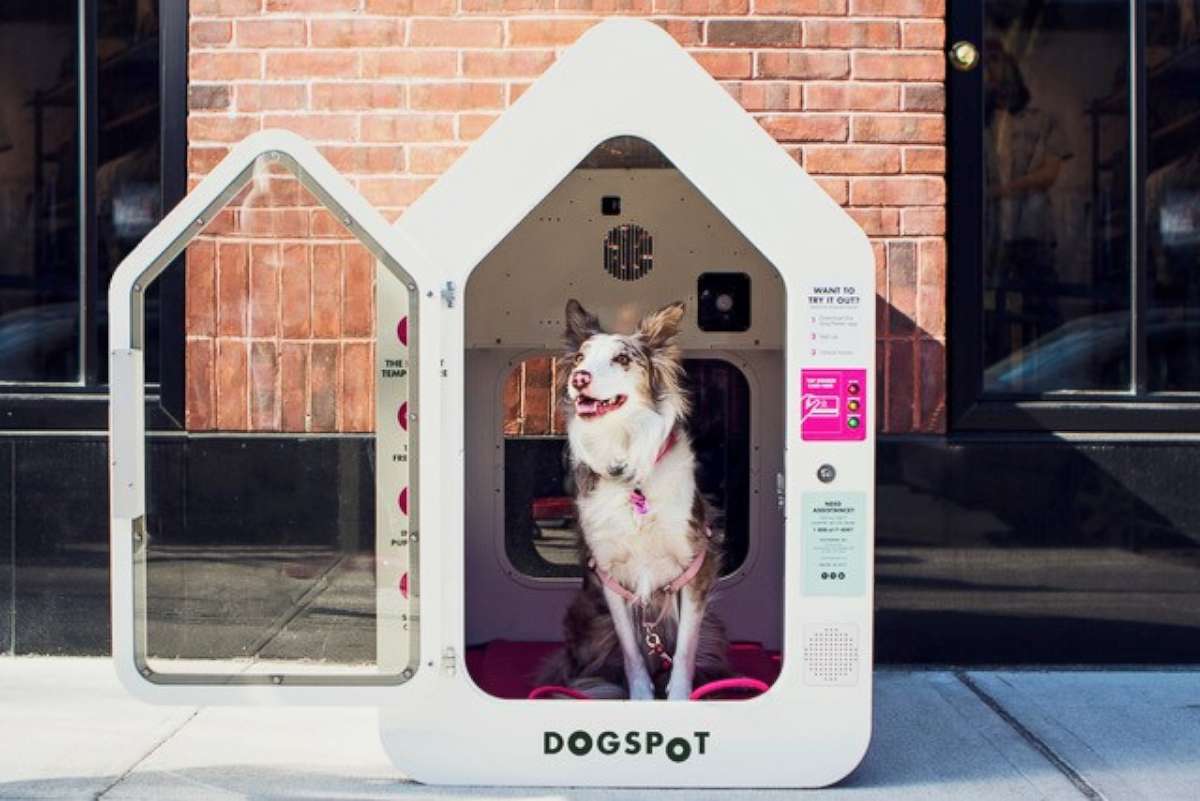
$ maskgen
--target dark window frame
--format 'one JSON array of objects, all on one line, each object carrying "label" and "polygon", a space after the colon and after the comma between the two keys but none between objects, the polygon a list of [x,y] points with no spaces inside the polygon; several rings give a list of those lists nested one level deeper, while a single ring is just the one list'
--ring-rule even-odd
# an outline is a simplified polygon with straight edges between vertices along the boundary
[{"label": "dark window frame", "polygon": [[[1131,392],[1095,392],[1049,393],[1040,397],[1008,397],[983,393],[982,334],[983,198],[983,68],[966,71],[947,69],[948,187],[950,197],[948,243],[950,262],[947,311],[950,427],[952,431],[1163,432],[1200,431],[1200,393],[1149,392],[1146,386],[1147,340],[1144,332],[1149,291],[1144,189],[1146,177],[1146,5],[1138,0],[1129,0],[1130,17],[1131,155],[1131,219],[1138,221],[1131,233]],[[967,40],[982,49],[985,5],[977,0],[954,0],[949,7],[946,44]]]},{"label": "dark window frame", "polygon": [[[108,344],[101,339],[95,314],[99,300],[107,290],[99,277],[95,209],[95,177],[97,162],[97,75],[96,52],[98,0],[79,0],[81,54],[80,147],[82,209],[80,224],[80,253],[86,277],[80,292],[83,311],[82,382],[79,386],[33,382],[0,385],[0,431],[92,431],[108,428],[108,389],[98,381],[100,361],[107,358]],[[186,194],[188,11],[186,2],[159,0],[160,174],[161,208],[165,214]],[[184,385],[184,273],[178,265],[160,277],[160,352],[147,355],[160,361],[160,382],[147,387],[147,427],[158,429],[182,430]]]}]

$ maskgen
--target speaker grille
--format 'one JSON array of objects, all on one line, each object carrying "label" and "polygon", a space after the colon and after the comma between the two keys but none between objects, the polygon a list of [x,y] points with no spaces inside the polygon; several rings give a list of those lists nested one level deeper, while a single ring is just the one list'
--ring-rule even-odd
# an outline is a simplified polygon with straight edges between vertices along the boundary
[{"label": "speaker grille", "polygon": [[623,224],[613,228],[606,234],[604,242],[604,267],[606,272],[613,277],[623,281],[634,281],[643,277],[653,268],[653,239],[650,233],[636,224]]},{"label": "speaker grille", "polygon": [[813,624],[805,627],[803,655],[805,667],[805,683],[812,685],[855,685],[858,679],[859,642],[857,625],[849,624]]}]

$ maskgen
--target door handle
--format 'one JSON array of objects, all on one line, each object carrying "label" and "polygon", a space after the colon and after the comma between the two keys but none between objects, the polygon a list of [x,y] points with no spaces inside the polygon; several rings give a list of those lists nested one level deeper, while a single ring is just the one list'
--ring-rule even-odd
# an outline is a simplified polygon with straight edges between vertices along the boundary
[{"label": "door handle", "polygon": [[953,69],[964,72],[969,71],[977,67],[980,59],[980,54],[977,47],[972,42],[961,40],[954,43],[948,50],[947,56]]}]

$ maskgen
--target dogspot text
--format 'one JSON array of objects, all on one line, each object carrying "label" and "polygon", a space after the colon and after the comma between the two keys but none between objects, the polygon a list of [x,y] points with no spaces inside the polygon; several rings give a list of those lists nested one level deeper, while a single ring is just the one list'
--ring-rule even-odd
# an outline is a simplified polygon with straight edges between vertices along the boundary
[{"label": "dogspot text", "polygon": [[584,756],[594,749],[602,755],[614,755],[620,753],[631,755],[645,754],[649,756],[661,751],[673,762],[682,763],[689,759],[693,753],[704,756],[710,731],[696,731],[691,738],[679,736],[668,739],[659,731],[631,731],[622,736],[612,731],[604,731],[595,736],[580,729],[565,735],[554,731],[544,731],[543,744],[543,754],[555,755],[567,752],[576,756]]}]

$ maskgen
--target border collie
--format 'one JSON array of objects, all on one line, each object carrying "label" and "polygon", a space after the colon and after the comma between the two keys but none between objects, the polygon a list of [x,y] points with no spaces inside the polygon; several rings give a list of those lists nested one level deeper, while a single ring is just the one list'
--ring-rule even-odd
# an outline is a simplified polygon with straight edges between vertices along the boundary
[{"label": "border collie", "polygon": [[658,694],[672,700],[688,700],[694,685],[729,676],[724,628],[706,607],[722,565],[720,547],[707,523],[707,510],[695,482],[695,456],[684,425],[690,409],[680,352],[675,342],[684,313],[683,303],[673,303],[645,317],[632,335],[606,333],[596,318],[572,298],[567,305],[564,398],[569,407],[568,442],[582,540],[583,588],[565,615],[565,649],[546,666],[541,683],[568,686],[593,697],[652,699]]}]

